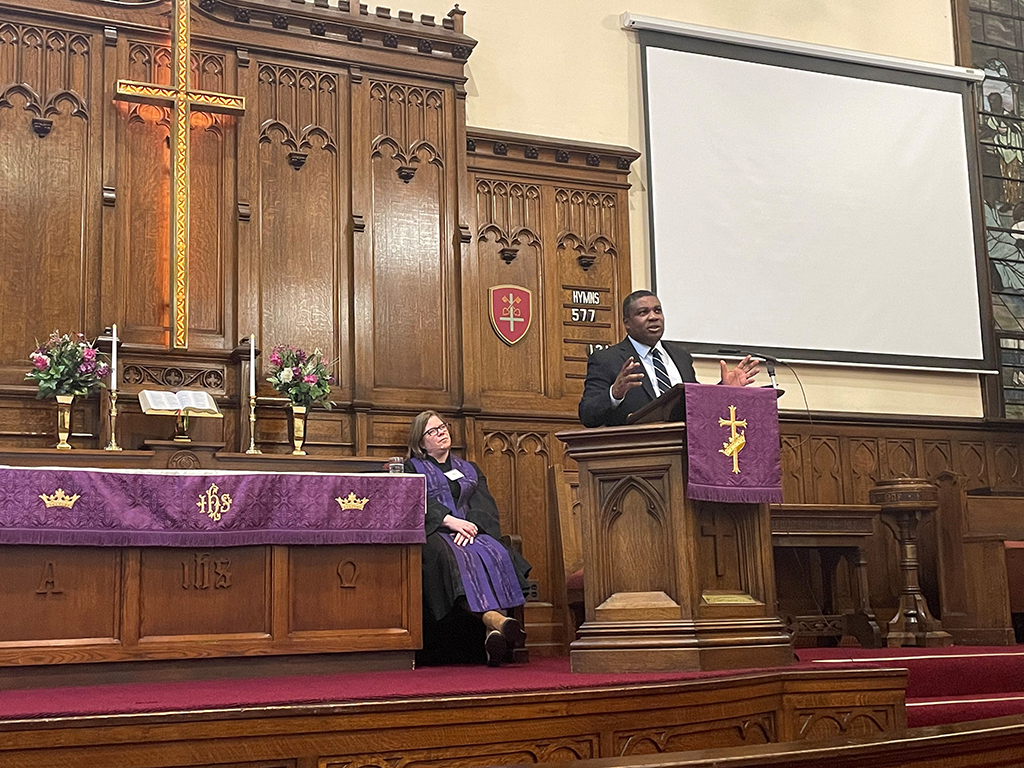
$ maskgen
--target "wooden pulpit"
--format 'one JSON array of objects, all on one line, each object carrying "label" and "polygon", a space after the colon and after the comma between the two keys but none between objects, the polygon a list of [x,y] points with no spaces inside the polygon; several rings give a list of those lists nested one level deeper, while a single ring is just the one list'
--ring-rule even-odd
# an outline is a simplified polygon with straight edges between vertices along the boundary
[{"label": "wooden pulpit", "polygon": [[585,620],[569,650],[573,672],[603,672],[730,669],[788,665],[794,660],[789,636],[777,615],[768,505],[692,501],[686,497],[687,467],[685,424],[676,422],[632,425],[562,432],[557,436],[567,445],[567,455],[578,463],[585,578]]}]

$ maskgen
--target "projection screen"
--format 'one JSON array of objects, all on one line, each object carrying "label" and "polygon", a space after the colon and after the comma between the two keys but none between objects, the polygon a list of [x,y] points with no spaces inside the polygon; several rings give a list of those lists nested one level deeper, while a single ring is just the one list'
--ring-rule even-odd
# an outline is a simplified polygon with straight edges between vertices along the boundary
[{"label": "projection screen", "polygon": [[653,283],[666,311],[666,337],[690,343],[693,351],[715,353],[721,348],[764,351],[786,359],[979,370],[994,367],[983,328],[983,245],[973,148],[971,85],[964,78],[818,56],[779,50],[748,36],[742,44],[661,32],[641,32],[649,183]]}]

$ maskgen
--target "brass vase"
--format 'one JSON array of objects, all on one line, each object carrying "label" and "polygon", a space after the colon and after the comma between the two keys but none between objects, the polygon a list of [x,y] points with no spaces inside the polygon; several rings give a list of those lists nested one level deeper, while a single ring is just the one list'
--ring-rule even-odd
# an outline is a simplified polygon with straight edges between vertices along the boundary
[{"label": "brass vase", "polygon": [[309,406],[302,406],[292,403],[289,404],[290,416],[289,420],[290,428],[290,436],[293,446],[292,455],[302,456],[307,455],[303,448],[306,437],[306,424],[309,410]]},{"label": "brass vase", "polygon": [[57,429],[58,433],[59,441],[56,447],[59,450],[71,450],[72,446],[67,442],[71,432],[71,417],[74,395],[56,395],[58,406],[58,425]]}]

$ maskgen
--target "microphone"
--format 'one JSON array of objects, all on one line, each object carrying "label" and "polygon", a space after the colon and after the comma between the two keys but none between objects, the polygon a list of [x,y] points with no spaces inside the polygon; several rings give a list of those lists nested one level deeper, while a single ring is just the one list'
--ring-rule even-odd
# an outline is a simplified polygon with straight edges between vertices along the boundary
[{"label": "microphone", "polygon": [[748,351],[741,350],[737,348],[719,348],[717,354],[730,355],[749,356],[764,361],[772,387],[777,390],[779,389],[776,378],[775,364],[782,364],[778,359],[765,353]]}]

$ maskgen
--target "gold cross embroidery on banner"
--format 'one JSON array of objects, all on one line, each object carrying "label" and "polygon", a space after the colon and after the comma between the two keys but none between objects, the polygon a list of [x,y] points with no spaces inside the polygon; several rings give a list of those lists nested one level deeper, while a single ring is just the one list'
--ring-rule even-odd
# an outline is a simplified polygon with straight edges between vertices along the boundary
[{"label": "gold cross embroidery on banner", "polygon": [[745,445],[745,432],[738,432],[736,427],[747,427],[747,420],[737,420],[736,415],[737,406],[731,405],[729,407],[730,415],[729,419],[719,418],[719,426],[727,426],[731,428],[730,440],[723,442],[723,448],[719,452],[732,459],[733,467],[732,471],[735,475],[740,473],[738,462],[738,457],[739,453]]},{"label": "gold cross embroidery on banner", "polygon": [[170,86],[119,79],[115,87],[115,99],[143,103],[170,108],[172,114],[170,136],[171,155],[170,240],[171,344],[174,349],[186,349],[188,344],[189,310],[189,209],[190,167],[190,113],[196,111],[241,115],[245,109],[245,97],[190,88],[190,0],[172,0],[171,43],[171,82]]}]

